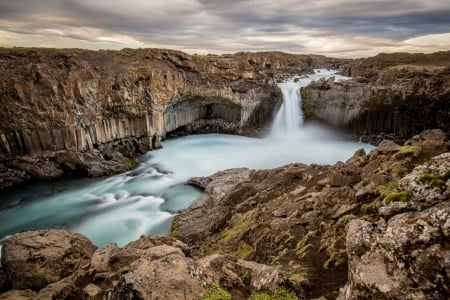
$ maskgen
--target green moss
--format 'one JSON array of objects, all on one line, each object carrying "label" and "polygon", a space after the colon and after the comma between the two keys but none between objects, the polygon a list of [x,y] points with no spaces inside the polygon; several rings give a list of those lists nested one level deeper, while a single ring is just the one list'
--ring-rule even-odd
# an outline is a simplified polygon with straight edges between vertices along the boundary
[{"label": "green moss", "polygon": [[253,291],[248,299],[249,300],[297,300],[299,299],[294,292],[285,288],[280,288],[272,295],[271,295],[265,292],[257,291]]},{"label": "green moss", "polygon": [[179,227],[178,220],[177,216],[175,216],[172,222],[171,230],[169,236],[171,237],[175,237],[177,234],[179,230]]},{"label": "green moss", "polygon": [[403,202],[407,202],[412,199],[413,193],[410,191],[403,191],[399,192],[394,192],[388,195],[385,199],[385,203],[388,204],[392,202],[399,202],[399,201]]},{"label": "green moss", "polygon": [[409,170],[405,167],[401,165],[397,164],[395,164],[391,169],[391,173],[394,177],[399,178],[403,177],[408,171]]},{"label": "green moss", "polygon": [[313,246],[311,243],[307,243],[309,239],[309,237],[310,236],[306,235],[297,243],[295,250],[296,253],[299,258],[303,258],[305,256],[308,249],[313,248]]},{"label": "green moss", "polygon": [[405,154],[409,154],[418,155],[420,151],[420,147],[416,146],[410,146],[406,145],[401,147],[399,152]]},{"label": "green moss", "polygon": [[254,250],[252,246],[243,241],[239,241],[237,248],[237,250],[231,253],[232,256],[241,259],[246,259],[252,254]]},{"label": "green moss", "polygon": [[428,173],[424,173],[420,175],[417,181],[424,184],[428,185],[432,187],[442,188],[446,185],[446,181],[450,179],[450,170],[446,173],[441,175],[436,175]]},{"label": "green moss", "polygon": [[340,217],[336,224],[337,226],[342,225],[347,223],[351,220],[355,218],[356,218],[356,216],[352,214],[348,214],[346,215],[342,215],[344,216]]},{"label": "green moss", "polygon": [[329,267],[331,262],[334,260],[334,256],[329,257],[324,263],[323,266],[325,270],[328,270]]},{"label": "green moss", "polygon": [[232,298],[230,293],[221,287],[219,283],[217,282],[216,282],[210,286],[205,292],[199,300],[231,300]]},{"label": "green moss", "polygon": [[398,183],[395,181],[391,181],[381,185],[377,186],[377,190],[381,195],[385,197],[389,195],[394,192],[397,188],[398,187]]},{"label": "green moss", "polygon": [[[251,228],[254,223],[254,219],[256,214],[256,209],[252,209],[244,213],[239,213],[234,215],[228,225],[221,233],[219,240],[208,248],[207,253],[211,254],[216,253],[229,255],[238,258],[243,258],[248,255],[250,255],[253,249],[250,245],[241,240],[242,233],[246,231]],[[238,245],[237,249],[231,247],[236,244]]]},{"label": "green moss", "polygon": [[378,212],[379,202],[377,201],[372,201],[374,202],[362,204],[360,208],[360,211],[361,215],[364,215],[376,213]]}]

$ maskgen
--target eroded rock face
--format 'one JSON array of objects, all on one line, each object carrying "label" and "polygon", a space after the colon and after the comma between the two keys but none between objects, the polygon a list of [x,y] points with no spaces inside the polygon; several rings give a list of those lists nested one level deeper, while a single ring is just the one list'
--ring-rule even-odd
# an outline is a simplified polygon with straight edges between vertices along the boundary
[{"label": "eroded rock face", "polygon": [[344,63],[339,66],[343,74],[354,77],[351,81],[334,82],[334,79],[326,80],[321,80],[302,89],[303,108],[307,117],[321,119],[336,127],[344,129],[352,133],[356,136],[377,143],[386,137],[393,138],[401,142],[427,128],[440,128],[445,131],[450,130],[448,119],[450,88],[450,51],[428,55],[413,55],[403,54],[379,55],[371,58],[356,60]]},{"label": "eroded rock face", "polygon": [[70,275],[83,266],[88,265],[96,248],[89,240],[80,234],[71,233],[61,230],[43,230],[16,234],[2,241],[2,251],[1,262],[2,268],[6,276],[6,280],[13,289],[26,289],[39,290],[47,285],[58,281]]}]

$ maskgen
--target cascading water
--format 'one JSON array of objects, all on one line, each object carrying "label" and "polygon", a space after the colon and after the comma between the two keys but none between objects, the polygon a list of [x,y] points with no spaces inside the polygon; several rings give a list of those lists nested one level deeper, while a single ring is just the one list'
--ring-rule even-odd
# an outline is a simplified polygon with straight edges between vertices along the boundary
[{"label": "cascading water", "polygon": [[280,84],[283,94],[284,102],[267,137],[261,139],[239,136],[214,134],[189,136],[163,142],[163,149],[152,151],[142,156],[138,167],[134,170],[105,179],[68,180],[49,183],[40,183],[28,186],[26,190],[18,191],[4,195],[0,201],[0,238],[20,231],[47,228],[63,228],[84,234],[100,247],[112,241],[122,245],[144,234],[167,234],[174,214],[187,208],[200,193],[197,189],[183,184],[189,177],[209,175],[220,170],[236,167],[246,167],[258,169],[275,167],[293,162],[314,163],[331,163],[349,158],[354,151],[362,147],[370,149],[369,145],[344,140],[337,137],[335,133],[310,125],[301,125],[299,88],[318,78],[333,76],[332,72],[322,70],[311,75],[297,78]]},{"label": "cascading water", "polygon": [[302,123],[303,125],[303,114],[300,108],[301,103],[299,103],[300,98],[299,91],[300,86],[294,81],[290,81],[285,83],[279,84],[282,92],[283,98],[283,102],[277,115],[274,120],[274,122],[270,133],[274,135],[294,133],[298,131]]}]

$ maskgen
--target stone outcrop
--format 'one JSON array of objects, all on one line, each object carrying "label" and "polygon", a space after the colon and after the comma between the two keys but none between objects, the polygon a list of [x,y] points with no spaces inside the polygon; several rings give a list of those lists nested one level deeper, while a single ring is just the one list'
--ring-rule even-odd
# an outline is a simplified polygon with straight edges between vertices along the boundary
[{"label": "stone outcrop", "polygon": [[273,294],[284,282],[284,277],[276,268],[248,261],[232,259],[219,255],[211,255],[196,259],[191,256],[189,246],[175,239],[161,236],[144,236],[120,249],[115,243],[96,250],[84,236],[59,230],[20,233],[3,240],[2,266],[7,278],[7,283],[0,286],[1,290],[0,299],[153,299],[198,299],[211,287],[218,285],[230,291],[230,295],[238,299],[246,298],[253,291],[265,291]]},{"label": "stone outcrop", "polygon": [[194,206],[175,217],[172,236],[191,244],[194,256],[202,256],[209,253],[218,253],[274,266],[284,273],[291,286],[299,296],[308,299],[322,297],[333,300],[340,291],[342,299],[404,299],[414,295],[422,299],[445,299],[449,296],[448,285],[448,214],[450,178],[450,162],[449,145],[446,135],[440,130],[427,130],[409,140],[402,146],[386,140],[368,154],[359,149],[347,162],[339,162],[332,166],[293,164],[271,170],[251,170],[243,169],[229,170],[216,174],[212,177],[192,179],[191,183],[206,189]]},{"label": "stone outcrop", "polygon": [[426,55],[414,55],[404,54],[380,55],[372,58],[350,61],[337,66],[345,76],[353,76],[353,80],[336,82],[332,79],[326,80],[321,80],[302,89],[303,107],[307,117],[320,119],[334,126],[348,131],[358,137],[362,137],[377,143],[385,137],[393,138],[399,141],[404,141],[411,136],[429,128],[439,128],[445,131],[450,130],[449,120],[450,105],[448,100],[450,96],[450,52],[441,52],[436,54]]},{"label": "stone outcrop", "polygon": [[327,65],[330,59],[318,56],[293,55],[277,52],[253,53],[238,53],[233,55],[209,56],[189,55],[179,51],[156,49],[109,51],[92,51],[77,49],[50,49],[2,48],[0,52],[0,116],[2,120],[0,128],[0,188],[33,178],[42,179],[54,178],[64,175],[79,175],[100,176],[122,171],[134,165],[130,159],[150,149],[158,148],[162,139],[172,132],[179,129],[186,134],[197,132],[219,132],[253,134],[270,122],[281,101],[281,95],[275,84],[277,74],[292,74],[308,72],[314,67]]},{"label": "stone outcrop", "polygon": [[14,235],[2,241],[2,249],[1,264],[6,276],[6,280],[13,289],[24,290],[28,289],[35,290],[39,290],[48,285],[57,282],[70,275],[78,269],[90,262],[90,258],[97,248],[86,238],[80,234],[71,233],[61,230],[43,230],[22,233]]}]

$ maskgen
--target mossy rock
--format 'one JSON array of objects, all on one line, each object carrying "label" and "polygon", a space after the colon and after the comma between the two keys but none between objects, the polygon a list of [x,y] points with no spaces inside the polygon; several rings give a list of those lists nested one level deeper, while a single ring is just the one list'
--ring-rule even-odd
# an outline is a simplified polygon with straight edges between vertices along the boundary
[{"label": "mossy rock", "polygon": [[392,202],[407,202],[412,199],[413,193],[410,191],[402,191],[400,192],[394,192],[388,195],[385,199],[386,204],[388,204]]},{"label": "mossy rock", "polygon": [[226,290],[222,288],[218,282],[215,282],[209,287],[201,297],[199,300],[230,300],[232,299],[231,294]]},{"label": "mossy rock", "polygon": [[417,181],[420,183],[422,183],[432,187],[442,188],[446,185],[446,181],[450,179],[450,170],[446,173],[441,175],[436,175],[428,173],[424,173],[420,175]]},{"label": "mossy rock", "polygon": [[275,293],[271,295],[265,292],[257,291],[253,291],[248,299],[249,300],[297,300],[299,299],[296,294],[292,291],[285,288],[279,288]]}]

